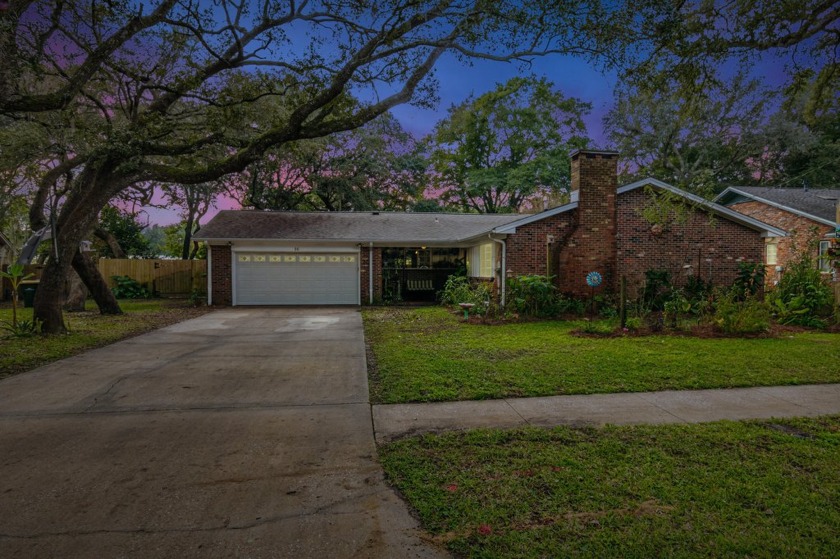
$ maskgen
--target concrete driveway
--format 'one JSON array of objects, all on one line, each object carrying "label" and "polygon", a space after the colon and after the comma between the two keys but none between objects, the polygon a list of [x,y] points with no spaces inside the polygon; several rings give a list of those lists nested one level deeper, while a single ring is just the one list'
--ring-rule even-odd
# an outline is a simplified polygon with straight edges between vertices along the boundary
[{"label": "concrete driveway", "polygon": [[0,381],[0,557],[274,557],[445,557],[442,551],[423,542],[417,524],[401,501],[386,485],[376,459],[366,377],[363,332],[359,313],[350,309],[269,309],[219,311]]}]

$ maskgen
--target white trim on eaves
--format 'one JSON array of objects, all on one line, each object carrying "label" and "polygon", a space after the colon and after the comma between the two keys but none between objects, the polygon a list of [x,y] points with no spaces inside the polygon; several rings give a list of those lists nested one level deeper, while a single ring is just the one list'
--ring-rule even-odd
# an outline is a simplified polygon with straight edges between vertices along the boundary
[{"label": "white trim on eaves", "polygon": [[736,187],[728,187],[721,193],[715,197],[715,201],[722,199],[726,195],[732,193],[745,197],[753,201],[760,202],[768,205],[806,218],[830,226],[835,226],[835,222],[824,218],[819,217],[768,199],[740,190]]},{"label": "white trim on eaves", "polygon": [[787,236],[786,231],[770,225],[740,213],[727,207],[707,200],[701,197],[672,186],[664,182],[654,178],[648,178],[626,185],[618,189],[617,194],[621,194],[647,186],[652,186],[669,191],[713,212],[727,217],[733,221],[740,223],[754,229],[763,231],[765,237],[783,237]]},{"label": "white trim on eaves", "polygon": [[516,232],[516,228],[530,224],[541,220],[550,217],[578,208],[578,202],[576,201],[565,205],[556,207],[521,219],[496,228],[492,232],[496,234],[512,234]]}]

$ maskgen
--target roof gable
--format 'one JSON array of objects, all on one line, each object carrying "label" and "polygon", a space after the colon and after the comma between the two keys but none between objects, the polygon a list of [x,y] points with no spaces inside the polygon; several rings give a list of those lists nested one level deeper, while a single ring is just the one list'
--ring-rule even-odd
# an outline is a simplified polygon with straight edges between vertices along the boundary
[{"label": "roof gable", "polygon": [[834,226],[837,199],[840,199],[840,189],[811,189],[760,187],[729,187],[715,198],[715,202],[728,205],[746,201],[754,201],[761,202],[773,207],[787,211],[825,225]]},{"label": "roof gable", "polygon": [[[672,186],[655,178],[648,178],[617,188],[617,196],[648,186],[659,189],[666,190],[691,202],[717,215],[741,224],[769,236],[786,236],[786,232],[782,230],[730,209],[725,206],[720,205],[693,194]],[[520,219],[495,229],[494,233],[501,233],[511,234],[516,232],[516,228],[562,213],[576,209],[578,205],[577,200],[571,203]]]}]

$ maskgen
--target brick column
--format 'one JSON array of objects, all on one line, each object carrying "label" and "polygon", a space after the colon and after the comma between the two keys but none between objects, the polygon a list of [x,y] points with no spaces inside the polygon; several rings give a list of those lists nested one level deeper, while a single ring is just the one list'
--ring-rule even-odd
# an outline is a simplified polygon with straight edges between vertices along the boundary
[{"label": "brick column", "polygon": [[208,257],[210,259],[211,275],[212,300],[214,306],[228,306],[232,305],[232,277],[231,254],[231,247],[227,245],[210,245]]},{"label": "brick column", "polygon": [[592,151],[578,150],[571,154],[571,189],[578,192],[577,227],[560,251],[558,273],[560,289],[580,296],[590,294],[590,289],[585,282],[586,274],[593,271],[599,272],[603,278],[601,290],[616,290],[616,261],[617,249],[616,238],[617,152]]}]

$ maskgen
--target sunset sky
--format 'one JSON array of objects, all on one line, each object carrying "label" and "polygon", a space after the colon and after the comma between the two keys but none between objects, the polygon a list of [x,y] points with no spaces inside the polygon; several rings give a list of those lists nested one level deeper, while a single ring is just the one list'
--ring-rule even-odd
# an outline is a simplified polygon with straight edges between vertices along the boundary
[{"label": "sunset sky", "polygon": [[[435,109],[426,109],[405,105],[395,108],[392,112],[407,130],[419,138],[431,132],[435,124],[446,116],[448,107],[462,102],[471,95],[480,95],[493,89],[497,83],[502,83],[515,76],[532,74],[549,79],[565,96],[576,97],[592,104],[592,111],[585,119],[589,136],[593,141],[594,147],[610,148],[603,129],[603,117],[612,106],[614,89],[618,80],[616,72],[604,72],[587,60],[570,56],[549,56],[537,59],[529,67],[516,63],[506,63],[491,61],[476,61],[470,66],[448,54],[439,61],[435,74],[439,84],[440,101]],[[754,66],[754,75],[770,86],[777,86],[783,82],[785,61],[767,55],[762,62]],[[179,222],[177,212],[172,210],[148,209],[149,222],[164,225]],[[234,200],[220,199],[219,209],[230,209],[238,207]],[[213,211],[201,221],[205,223],[217,212]]]}]

